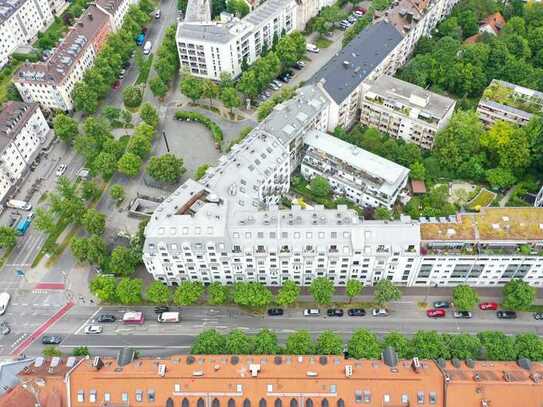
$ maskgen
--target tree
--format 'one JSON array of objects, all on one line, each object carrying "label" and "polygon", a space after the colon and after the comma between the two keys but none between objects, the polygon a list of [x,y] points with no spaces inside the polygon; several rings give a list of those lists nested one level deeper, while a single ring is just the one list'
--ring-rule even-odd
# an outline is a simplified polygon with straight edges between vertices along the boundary
[{"label": "tree", "polygon": [[190,305],[195,303],[199,300],[202,295],[204,291],[204,286],[199,282],[183,281],[177,288],[174,293],[173,301],[177,305]]},{"label": "tree", "polygon": [[375,211],[375,218],[379,220],[389,220],[392,218],[392,214],[390,210],[388,208],[384,207],[377,207]]},{"label": "tree", "polygon": [[342,337],[332,331],[328,330],[320,334],[316,342],[316,353],[324,355],[340,355],[343,351],[343,341]]},{"label": "tree", "polygon": [[410,173],[411,179],[424,181],[426,177],[426,169],[421,161],[415,161],[410,167]]},{"label": "tree", "polygon": [[222,89],[220,96],[220,100],[223,102],[224,106],[230,109],[230,112],[232,112],[233,108],[238,108],[241,104],[241,100],[238,93],[236,89],[232,87],[230,87]]},{"label": "tree", "polygon": [[110,196],[119,203],[120,202],[124,199],[125,194],[124,189],[121,185],[117,184],[113,184],[110,188]]},{"label": "tree", "polygon": [[41,207],[36,209],[35,218],[33,221],[34,225],[37,229],[43,232],[50,234],[56,229],[57,223],[56,219],[52,210],[47,210]]},{"label": "tree", "polygon": [[239,329],[235,329],[231,331],[226,335],[225,342],[225,350],[224,348],[226,354],[252,354],[253,344],[251,338]]},{"label": "tree", "polygon": [[499,167],[506,169],[518,174],[527,168],[530,163],[530,142],[524,129],[514,125],[512,123],[498,120],[490,128],[490,129],[481,136],[481,146],[485,147],[498,163]]},{"label": "tree", "polygon": [[279,347],[276,334],[272,331],[268,329],[262,329],[257,334],[254,339],[254,343],[253,354],[259,354],[270,355],[279,353]]},{"label": "tree", "polygon": [[209,104],[212,105],[212,99],[217,98],[220,93],[220,89],[218,85],[213,81],[209,79],[207,79],[203,81],[202,86],[202,97],[210,99],[209,100]]},{"label": "tree", "polygon": [[381,352],[381,346],[375,334],[366,329],[358,329],[353,334],[347,345],[347,350],[350,357],[357,359],[379,359]]},{"label": "tree", "polygon": [[330,185],[327,179],[321,176],[315,176],[310,182],[310,188],[312,192],[316,197],[320,197],[324,198],[329,196],[331,191]]},{"label": "tree", "polygon": [[93,235],[88,238],[73,238],[70,245],[72,253],[79,262],[86,262],[93,265],[102,265],[106,259],[107,249],[105,240],[101,237],[96,235]]},{"label": "tree", "polygon": [[191,352],[193,354],[224,354],[225,342],[226,344],[225,338],[218,332],[214,329],[210,329],[202,332],[196,337],[192,345]]},{"label": "tree", "polygon": [[294,281],[290,280],[286,280],[283,284],[276,296],[275,300],[279,305],[283,306],[287,306],[293,304],[297,299],[300,293],[300,289]]},{"label": "tree", "polygon": [[134,256],[130,249],[124,246],[120,245],[114,248],[111,254],[109,261],[109,268],[111,272],[117,276],[131,276],[135,271],[135,267],[137,263],[134,258]]},{"label": "tree", "polygon": [[543,361],[543,342],[541,338],[534,333],[523,333],[517,335],[515,339],[515,347],[518,353],[516,358],[527,358],[533,361]]},{"label": "tree", "polygon": [[98,96],[97,92],[93,90],[90,86],[83,81],[81,81],[75,84],[73,94],[74,105],[76,110],[82,112],[86,114],[92,114],[96,112],[98,105]]},{"label": "tree", "polygon": [[101,175],[103,179],[107,180],[111,178],[117,168],[117,159],[113,154],[102,151],[98,155],[93,162],[93,166],[97,172]]},{"label": "tree", "polygon": [[208,303],[211,305],[221,305],[227,302],[229,297],[229,288],[226,286],[218,282],[214,282],[207,287],[207,291]]},{"label": "tree", "polygon": [[332,282],[328,278],[324,277],[316,277],[312,282],[310,286],[309,290],[315,301],[319,304],[326,305],[331,303],[332,297],[335,291],[335,288]]},{"label": "tree", "polygon": [[238,305],[253,308],[263,308],[270,304],[273,297],[271,291],[262,284],[255,282],[240,282],[234,284],[233,297],[233,301]]},{"label": "tree", "polygon": [[106,216],[102,213],[93,208],[89,208],[91,209],[87,209],[82,219],[82,224],[86,231],[90,234],[103,235],[105,228]]},{"label": "tree", "polygon": [[99,275],[91,281],[90,285],[90,289],[91,293],[97,297],[99,301],[109,303],[113,303],[117,301],[116,282],[115,278],[109,276]]},{"label": "tree", "polygon": [[152,150],[151,138],[144,134],[136,133],[130,137],[126,150],[127,154],[128,153],[134,154],[142,159]]},{"label": "tree", "polygon": [[158,76],[149,81],[149,86],[152,92],[155,97],[163,98],[167,93],[168,89],[168,85]]},{"label": "tree", "polygon": [[131,278],[126,277],[121,279],[118,285],[116,290],[119,301],[122,304],[128,305],[133,304],[138,304],[142,302],[143,279]]},{"label": "tree", "polygon": [[450,353],[450,358],[456,358],[464,360],[467,359],[474,359],[478,358],[480,353],[481,343],[478,337],[476,336],[464,333],[465,334],[442,335],[443,339]]},{"label": "tree", "polygon": [[386,279],[382,279],[377,282],[374,287],[374,300],[380,307],[385,306],[388,302],[393,301],[398,301],[401,297],[401,293],[400,289],[393,284],[390,280]]},{"label": "tree", "polygon": [[314,351],[314,346],[310,334],[306,330],[301,330],[289,335],[287,339],[285,352],[288,354],[293,355],[303,355],[312,354]]},{"label": "tree", "polygon": [[504,285],[502,293],[503,293],[503,300],[502,305],[505,309],[512,310],[525,310],[533,304],[535,298],[536,290],[534,287],[530,286],[528,282],[523,281],[519,279],[513,279]]},{"label": "tree", "polygon": [[257,79],[256,69],[250,69],[242,73],[241,77],[237,85],[238,90],[248,97],[253,99],[257,97],[261,90],[261,86],[259,86],[259,82]]},{"label": "tree", "polygon": [[358,280],[354,279],[349,279],[346,284],[345,293],[349,298],[349,303],[352,302],[352,299],[357,296],[361,294],[363,286],[362,282]]},{"label": "tree", "polygon": [[159,157],[153,156],[150,161],[147,167],[147,171],[149,175],[158,181],[169,183],[173,183],[177,181],[181,175],[185,172],[185,168],[183,166],[183,159],[177,157],[173,154],[168,153]]},{"label": "tree", "polygon": [[250,11],[250,9],[247,3],[243,0],[229,0],[226,4],[226,9],[229,13],[234,14],[241,18],[248,14]]},{"label": "tree", "polygon": [[517,356],[517,352],[515,349],[514,339],[501,332],[491,331],[487,331],[485,332],[481,332],[477,334],[482,346],[481,351],[481,358],[488,360],[498,361],[515,360]]},{"label": "tree", "polygon": [[60,350],[54,346],[46,346],[42,351],[42,356],[48,358],[56,357],[60,357],[62,354]]},{"label": "tree", "polygon": [[4,226],[0,226],[0,247],[4,248],[9,250],[15,246],[17,242],[16,239],[16,233],[15,229],[10,227]]},{"label": "tree", "polygon": [[171,292],[169,288],[163,282],[159,281],[155,281],[150,284],[151,285],[147,288],[146,295],[147,300],[155,304],[169,304],[171,297]]},{"label": "tree", "polygon": [[400,359],[408,359],[412,358],[414,351],[409,340],[402,334],[398,332],[390,332],[384,336],[383,341],[383,348],[390,347],[394,349]]},{"label": "tree", "polygon": [[295,64],[299,60],[303,58],[306,52],[306,43],[305,38],[302,34],[298,32],[293,33],[288,35],[281,38],[278,42],[275,50],[280,59],[281,63],[284,67],[289,67]]},{"label": "tree", "polygon": [[138,175],[142,164],[142,159],[138,155],[131,153],[127,152],[121,157],[117,164],[119,172],[131,177]]},{"label": "tree", "polygon": [[453,288],[453,294],[452,298],[455,308],[461,311],[467,311],[472,310],[476,306],[479,301],[479,296],[473,288],[466,284],[461,284]]},{"label": "tree", "polygon": [[183,94],[191,99],[194,103],[201,98],[203,93],[203,89],[202,85],[203,81],[193,76],[188,73],[184,72],[182,75],[182,79],[180,83],[180,89]]},{"label": "tree", "polygon": [[63,113],[58,113],[53,120],[53,128],[56,135],[58,137],[63,141],[68,144],[72,143],[73,140],[79,135],[78,126],[77,122],[72,118]]},{"label": "tree", "polygon": [[499,168],[490,169],[485,172],[486,179],[493,189],[499,190],[503,190],[508,188],[514,185],[516,181],[516,177],[514,175],[510,170],[498,167]]},{"label": "tree", "polygon": [[208,168],[209,168],[209,164],[203,164],[198,167],[197,168],[195,172],[194,178],[196,181],[201,179],[205,174]]},{"label": "tree", "polygon": [[440,358],[449,359],[450,357],[449,351],[446,344],[441,336],[435,331],[417,331],[412,339],[412,346],[415,351],[415,355],[421,359],[436,359]]},{"label": "tree", "polygon": [[105,106],[102,113],[105,118],[109,121],[111,126],[113,127],[117,124],[119,124],[119,122],[121,114],[121,109],[117,107],[112,105],[107,105],[109,106]]},{"label": "tree", "polygon": [[156,129],[157,126],[159,121],[159,117],[157,111],[150,103],[146,102],[141,106],[140,111],[140,116],[143,121],[154,129]]},{"label": "tree", "polygon": [[92,201],[96,199],[100,196],[101,192],[99,188],[96,184],[96,183],[91,180],[87,180],[82,182],[81,189],[81,194],[82,198],[86,201]]},{"label": "tree", "polygon": [[80,347],[75,347],[72,352],[72,356],[82,357],[89,356],[90,356],[90,352],[87,346],[78,346]]},{"label": "tree", "polygon": [[134,108],[139,107],[142,101],[143,95],[142,89],[139,86],[129,85],[124,88],[122,93],[124,105],[128,108]]}]

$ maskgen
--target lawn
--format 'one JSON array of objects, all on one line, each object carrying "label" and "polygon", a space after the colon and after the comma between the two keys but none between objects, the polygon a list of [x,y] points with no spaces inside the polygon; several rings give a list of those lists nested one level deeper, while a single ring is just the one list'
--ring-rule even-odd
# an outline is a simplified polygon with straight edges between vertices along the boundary
[{"label": "lawn", "polygon": [[328,48],[332,43],[332,41],[323,37],[319,37],[316,41],[316,43],[315,45],[319,48],[323,48],[321,49]]},{"label": "lawn", "polygon": [[468,208],[472,210],[478,210],[482,207],[487,207],[493,202],[497,195],[496,193],[490,191],[483,187],[479,192],[472,200],[468,202]]}]

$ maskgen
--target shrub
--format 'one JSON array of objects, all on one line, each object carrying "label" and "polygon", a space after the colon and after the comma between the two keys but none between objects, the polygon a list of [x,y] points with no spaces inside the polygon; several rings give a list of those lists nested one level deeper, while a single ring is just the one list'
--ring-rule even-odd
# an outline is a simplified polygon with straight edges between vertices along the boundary
[{"label": "shrub", "polygon": [[207,127],[211,132],[214,139],[216,143],[221,144],[224,138],[223,133],[220,127],[214,122],[210,119],[200,113],[194,112],[178,111],[175,115],[176,120],[192,121],[196,121]]}]

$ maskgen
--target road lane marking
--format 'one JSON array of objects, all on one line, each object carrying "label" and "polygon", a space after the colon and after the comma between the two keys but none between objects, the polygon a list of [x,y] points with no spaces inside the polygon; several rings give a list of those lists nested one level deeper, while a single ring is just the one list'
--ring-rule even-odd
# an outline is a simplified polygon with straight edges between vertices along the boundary
[{"label": "road lane marking", "polygon": [[[191,345],[165,345],[167,346],[159,345],[129,345],[128,346],[139,349],[142,348],[154,349],[158,348],[163,349],[161,348],[168,349],[187,349],[191,348]],[[84,344],[88,348],[126,348],[127,345],[100,345]],[[71,345],[65,345],[61,344],[58,348],[73,348],[81,346],[77,344]]]},{"label": "road lane marking", "polygon": [[100,307],[74,332],[74,335],[78,335],[81,330],[87,325],[88,325],[90,321],[94,319],[94,318],[102,309],[102,307]]}]

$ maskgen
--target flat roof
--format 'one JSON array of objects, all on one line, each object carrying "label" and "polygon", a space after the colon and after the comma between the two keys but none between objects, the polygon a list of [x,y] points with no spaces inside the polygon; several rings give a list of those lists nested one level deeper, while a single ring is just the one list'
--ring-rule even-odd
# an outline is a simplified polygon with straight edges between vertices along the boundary
[{"label": "flat roof", "polygon": [[312,77],[310,81],[314,83],[320,82],[326,91],[334,100],[337,104],[341,104],[360,84],[390,53],[400,42],[403,38],[402,34],[391,24],[385,21],[380,21],[365,28],[345,47],[337,54]]},{"label": "flat roof", "polygon": [[215,23],[203,24],[182,22],[178,24],[177,33],[176,35],[180,42],[184,39],[189,39],[213,42],[227,43],[234,37],[225,25]]},{"label": "flat roof", "polygon": [[295,4],[293,0],[267,0],[242,19],[243,21],[248,22],[256,26],[260,25],[261,23],[274,16],[279,14],[290,4],[294,5]]},{"label": "flat roof", "polygon": [[421,240],[426,241],[459,241],[463,240],[474,241],[526,241],[543,240],[543,208],[524,207],[520,208],[481,208],[480,213],[466,213],[456,215],[457,223],[421,223]]},{"label": "flat roof", "polygon": [[207,23],[211,22],[211,0],[189,0],[187,4],[185,15],[184,22],[192,22]]}]

